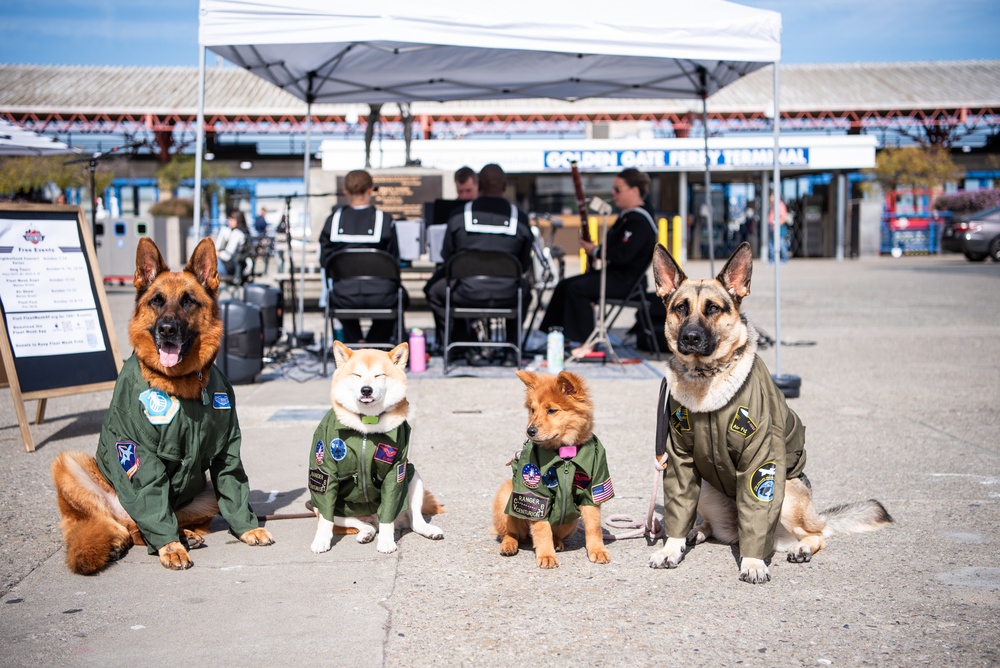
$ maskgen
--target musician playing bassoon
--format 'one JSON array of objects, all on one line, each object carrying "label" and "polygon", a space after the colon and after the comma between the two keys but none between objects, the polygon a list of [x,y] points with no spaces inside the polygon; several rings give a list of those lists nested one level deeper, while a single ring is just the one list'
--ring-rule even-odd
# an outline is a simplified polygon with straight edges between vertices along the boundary
[{"label": "musician playing bassoon", "polygon": [[[602,270],[606,273],[606,297],[611,298],[626,298],[629,290],[648,269],[658,237],[656,225],[651,212],[644,203],[650,187],[650,176],[630,167],[616,175],[613,184],[613,202],[620,212],[612,227],[608,229],[605,265]],[[590,272],[563,280],[556,286],[540,326],[542,333],[554,326],[562,327],[568,350],[577,358],[590,351],[581,347],[595,327],[593,304],[600,299],[600,272]],[[601,257],[601,249],[596,243],[581,239],[581,245],[590,257]]]}]

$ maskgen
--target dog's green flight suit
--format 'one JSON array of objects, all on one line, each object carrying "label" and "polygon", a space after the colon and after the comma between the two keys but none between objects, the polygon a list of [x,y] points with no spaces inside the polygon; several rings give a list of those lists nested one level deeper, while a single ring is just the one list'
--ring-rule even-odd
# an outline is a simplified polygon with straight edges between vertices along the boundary
[{"label": "dog's green flight suit", "polygon": [[249,483],[240,458],[241,434],[235,409],[233,388],[219,369],[213,365],[203,400],[180,399],[151,388],[142,376],[137,358],[134,354],[125,363],[116,383],[111,404],[104,418],[96,458],[102,472],[114,488],[123,507],[137,524],[151,555],[168,543],[180,540],[175,513],[205,489],[205,472],[209,471],[221,514],[229,524],[231,533],[237,537],[260,526],[249,504]]},{"label": "dog's green flight suit", "polygon": [[614,491],[608,468],[605,449],[597,437],[593,436],[577,448],[576,455],[564,460],[557,450],[546,449],[527,440],[512,467],[513,490],[506,508],[506,514],[531,521],[546,520],[552,525],[560,525],[576,521],[580,516],[579,507],[583,505],[598,506],[613,497]]},{"label": "dog's green flight suit", "polygon": [[737,503],[740,553],[742,557],[763,559],[773,552],[773,541],[782,505],[785,481],[801,475],[805,465],[805,429],[798,417],[787,405],[784,396],[774,383],[763,361],[757,355],[749,376],[734,397],[721,410],[705,413],[690,412],[671,397],[668,435],[666,446],[669,457],[663,480],[665,532],[668,537],[685,538],[694,526],[701,482],[705,481]]},{"label": "dog's green flight suit", "polygon": [[325,519],[332,522],[335,516],[354,517],[377,514],[380,523],[392,523],[400,513],[408,508],[407,490],[414,473],[414,467],[406,460],[411,429],[406,421],[386,433],[364,434],[341,423],[331,408],[314,432],[309,458],[309,477],[308,482],[312,504]]}]

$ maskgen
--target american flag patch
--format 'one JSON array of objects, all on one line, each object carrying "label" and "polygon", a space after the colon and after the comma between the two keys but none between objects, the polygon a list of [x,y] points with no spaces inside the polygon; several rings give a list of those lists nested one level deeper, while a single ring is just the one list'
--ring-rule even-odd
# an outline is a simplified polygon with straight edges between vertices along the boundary
[{"label": "american flag patch", "polygon": [[612,480],[610,478],[603,483],[592,487],[592,496],[594,503],[601,503],[613,497],[614,496],[614,492]]},{"label": "american flag patch", "polygon": [[406,472],[407,466],[404,461],[397,466],[397,475],[396,482],[401,483],[405,480],[406,476]]},{"label": "american flag patch", "polygon": [[396,448],[384,443],[378,443],[373,459],[383,463],[392,463],[397,453],[397,449]]}]

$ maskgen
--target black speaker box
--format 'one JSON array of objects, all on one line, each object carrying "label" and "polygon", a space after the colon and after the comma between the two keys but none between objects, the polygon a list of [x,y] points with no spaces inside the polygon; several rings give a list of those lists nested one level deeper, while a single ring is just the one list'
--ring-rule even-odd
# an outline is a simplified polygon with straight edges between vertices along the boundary
[{"label": "black speaker box", "polygon": [[232,384],[252,383],[263,368],[263,316],[260,307],[237,300],[220,300],[220,309],[224,326],[224,332],[217,364]]},{"label": "black speaker box", "polygon": [[252,283],[244,286],[243,295],[243,302],[256,305],[261,309],[263,317],[264,346],[273,346],[281,338],[283,327],[283,314],[284,308],[282,291],[273,286]]}]

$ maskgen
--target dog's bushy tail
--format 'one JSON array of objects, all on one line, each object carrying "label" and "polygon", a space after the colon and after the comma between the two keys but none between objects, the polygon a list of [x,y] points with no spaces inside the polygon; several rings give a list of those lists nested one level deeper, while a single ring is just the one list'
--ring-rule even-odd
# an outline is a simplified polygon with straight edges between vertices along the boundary
[{"label": "dog's bushy tail", "polygon": [[92,574],[105,568],[110,561],[133,544],[128,529],[116,520],[108,503],[108,495],[114,493],[100,471],[93,456],[77,452],[60,453],[51,466],[61,518],[60,525],[66,545],[66,562],[71,571],[81,574]]},{"label": "dog's bushy tail", "polygon": [[821,516],[826,521],[822,534],[826,537],[836,534],[861,533],[874,531],[884,526],[893,524],[894,520],[882,504],[878,500],[870,499],[870,500],[834,506],[822,512]]},{"label": "dog's bushy tail", "polygon": [[429,490],[425,489],[424,492],[424,496],[421,510],[421,514],[431,516],[441,514],[446,512],[444,507]]}]

